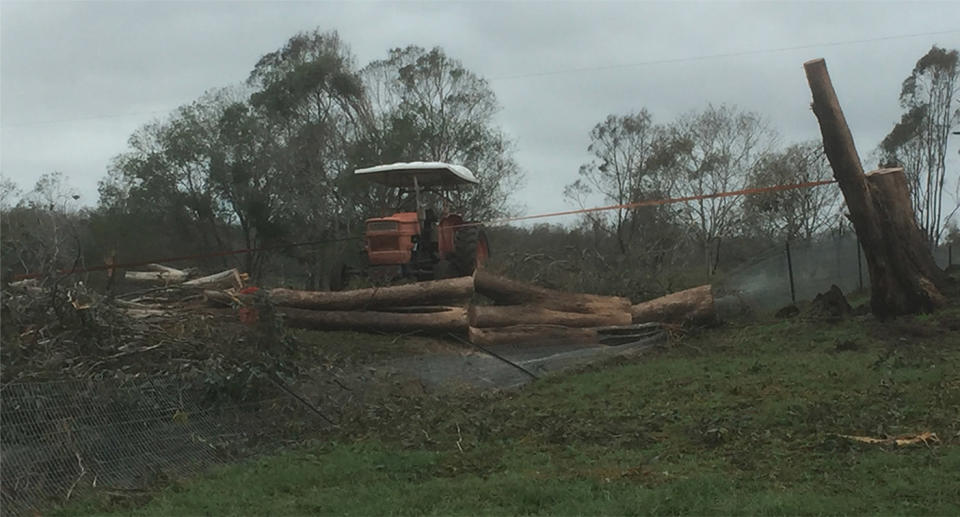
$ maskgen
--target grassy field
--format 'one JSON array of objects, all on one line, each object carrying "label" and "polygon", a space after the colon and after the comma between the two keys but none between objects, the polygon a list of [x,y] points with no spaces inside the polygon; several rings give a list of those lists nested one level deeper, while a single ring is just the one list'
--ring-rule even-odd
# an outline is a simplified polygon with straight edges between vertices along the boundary
[{"label": "grassy field", "polygon": [[[308,443],[282,454],[219,469],[202,478],[179,481],[135,502],[99,495],[60,509],[59,514],[115,513],[145,515],[261,514],[467,514],[827,514],[960,514],[960,306],[939,313],[882,324],[865,318],[829,323],[797,319],[728,326],[675,340],[671,345],[647,354],[540,381],[514,393],[396,397],[369,408],[362,418],[326,440]],[[924,432],[935,432],[940,441],[903,447],[859,443],[837,435],[891,436]]]}]

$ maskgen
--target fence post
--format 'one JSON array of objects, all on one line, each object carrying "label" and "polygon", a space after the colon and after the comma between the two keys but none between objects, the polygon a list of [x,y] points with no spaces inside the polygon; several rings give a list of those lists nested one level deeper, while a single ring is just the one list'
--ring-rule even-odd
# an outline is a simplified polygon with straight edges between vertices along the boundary
[{"label": "fence post", "polygon": [[948,245],[948,268],[953,266],[952,257],[952,243]]},{"label": "fence post", "polygon": [[794,283],[794,279],[792,265],[792,260],[790,248],[789,239],[785,240],[785,248],[787,259],[788,271],[790,286],[790,291],[792,303],[796,303],[795,287]]},{"label": "fence post", "polygon": [[861,256],[862,254],[860,241],[858,236],[856,240],[857,255],[858,277],[858,281],[859,289],[863,290],[862,265],[862,260]]}]

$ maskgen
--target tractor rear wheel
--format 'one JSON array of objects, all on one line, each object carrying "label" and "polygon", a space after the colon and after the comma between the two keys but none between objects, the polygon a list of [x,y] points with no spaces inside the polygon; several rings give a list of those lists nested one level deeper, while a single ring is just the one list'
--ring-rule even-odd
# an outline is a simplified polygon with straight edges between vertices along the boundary
[{"label": "tractor rear wheel", "polygon": [[457,230],[454,235],[454,247],[455,251],[452,257],[452,261],[459,273],[464,276],[472,275],[477,268],[484,265],[489,255],[489,245],[485,234],[481,228],[477,226],[467,226]]}]

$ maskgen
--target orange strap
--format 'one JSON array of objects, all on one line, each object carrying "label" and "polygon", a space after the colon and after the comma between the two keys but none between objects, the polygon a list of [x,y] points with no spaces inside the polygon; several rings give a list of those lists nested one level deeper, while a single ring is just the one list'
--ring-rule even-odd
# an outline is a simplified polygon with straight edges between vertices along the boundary
[{"label": "orange strap", "polygon": [[815,181],[766,187],[757,187],[725,192],[652,200],[644,200],[635,202],[597,207],[507,218],[481,223],[468,223],[462,226],[484,224],[491,225],[504,224],[512,222],[535,219],[604,211],[622,209],[629,209],[647,206],[654,206],[707,199],[772,192],[814,187],[829,184],[836,183],[836,179]]}]

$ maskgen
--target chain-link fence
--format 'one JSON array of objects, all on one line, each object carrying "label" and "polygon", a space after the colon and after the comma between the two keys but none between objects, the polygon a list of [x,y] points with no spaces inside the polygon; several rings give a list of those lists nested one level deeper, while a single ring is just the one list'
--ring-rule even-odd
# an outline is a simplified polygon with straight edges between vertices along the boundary
[{"label": "chain-link fence", "polygon": [[253,400],[216,401],[208,399],[176,378],[153,378],[122,383],[91,380],[9,384],[0,391],[2,418],[0,425],[2,511],[4,515],[33,513],[54,503],[69,500],[85,489],[125,490],[152,486],[166,479],[197,473],[212,465],[266,451],[323,425],[309,409],[273,384],[261,389]]}]

